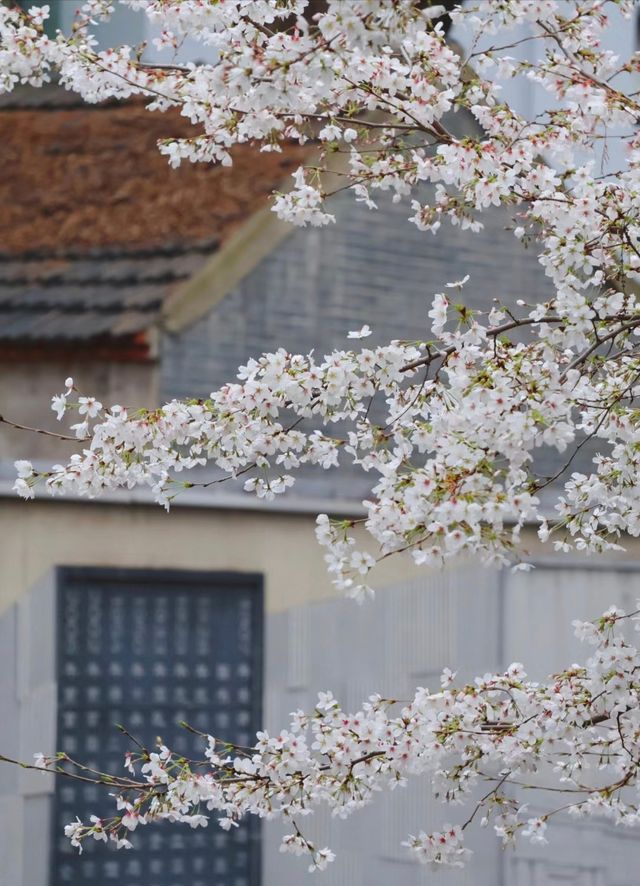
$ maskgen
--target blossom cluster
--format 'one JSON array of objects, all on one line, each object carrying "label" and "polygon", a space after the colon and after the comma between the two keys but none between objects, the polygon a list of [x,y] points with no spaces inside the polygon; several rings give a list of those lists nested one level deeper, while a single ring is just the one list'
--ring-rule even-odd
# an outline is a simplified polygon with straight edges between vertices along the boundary
[{"label": "blossom cluster", "polygon": [[[618,313],[601,317],[602,328],[615,331],[619,357],[603,362],[590,343],[585,350],[569,348],[563,334],[571,324],[554,311],[505,321],[501,310],[490,311],[491,326],[459,310],[454,330],[447,296],[439,294],[433,299],[431,340],[333,352],[321,360],[280,350],[241,366],[238,381],[224,385],[204,400],[173,401],[158,409],[132,411],[118,405],[106,409],[94,397],[78,396],[71,378],[64,393],[52,399],[57,418],[77,412],[79,420],[70,426],[83,447],[68,460],[45,471],[19,460],[15,490],[29,498],[42,483],[49,493],[96,497],[111,489],[147,486],[166,508],[177,494],[195,486],[208,487],[226,480],[241,480],[246,491],[266,500],[288,490],[305,464],[324,470],[349,464],[371,477],[371,494],[364,503],[366,518],[336,521],[320,514],[316,531],[336,586],[360,600],[370,592],[365,578],[380,557],[407,551],[418,565],[437,566],[465,551],[489,565],[522,564],[521,528],[533,522],[543,542],[552,537],[557,548],[599,552],[619,548],[622,534],[640,534],[640,501],[634,479],[640,469],[639,426],[634,398],[638,366],[630,349],[640,318],[617,303]],[[603,444],[589,474],[570,472],[575,453],[589,437]],[[559,469],[554,476],[542,476],[536,468],[536,453],[544,447],[556,449]],[[540,491],[559,482],[562,492],[551,514]],[[360,523],[371,543],[358,550],[354,530]],[[520,334],[533,330],[527,341],[509,339],[511,329]],[[369,328],[351,334],[367,337]]]},{"label": "blossom cluster", "polygon": [[[575,623],[576,634],[594,648],[585,665],[574,664],[540,684],[528,679],[521,664],[513,663],[504,673],[486,674],[467,685],[455,687],[453,674],[446,671],[436,692],[420,687],[408,704],[372,695],[356,713],[345,712],[330,692],[320,692],[313,712],[294,711],[289,728],[274,735],[259,731],[254,748],[234,748],[218,738],[201,732],[206,760],[189,761],[160,744],[153,753],[138,745],[126,755],[127,777],[79,769],[64,753],[49,759],[38,754],[37,765],[73,778],[77,775],[109,785],[116,795],[116,813],[108,819],[77,820],[66,827],[67,836],[81,852],[85,840],[112,841],[117,848],[131,848],[135,829],[162,820],[184,823],[194,828],[207,826],[211,813],[227,831],[248,815],[282,819],[289,830],[282,840],[282,851],[308,857],[310,870],[323,870],[335,857],[329,847],[320,848],[305,837],[299,821],[323,806],[342,819],[374,801],[381,791],[405,786],[411,778],[423,777],[435,797],[462,821],[442,826],[440,831],[409,836],[405,844],[416,859],[436,867],[462,866],[472,853],[464,844],[465,833],[472,824],[491,825],[503,845],[513,844],[519,837],[544,844],[548,822],[563,813],[575,816],[597,815],[632,828],[640,825],[639,790],[640,692],[640,651],[627,640],[624,625],[640,619],[637,611],[628,615],[613,607],[595,622]],[[532,815],[526,801],[533,796],[537,815]]]}]

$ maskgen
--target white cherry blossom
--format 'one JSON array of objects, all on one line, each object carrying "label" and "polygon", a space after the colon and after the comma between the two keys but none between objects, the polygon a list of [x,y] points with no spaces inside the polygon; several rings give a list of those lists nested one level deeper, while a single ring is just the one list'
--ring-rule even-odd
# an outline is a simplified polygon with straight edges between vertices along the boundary
[{"label": "white cherry blossom", "polygon": [[[401,788],[413,778],[421,778],[447,817],[455,815],[459,822],[444,825],[436,832],[409,835],[404,845],[415,858],[436,868],[463,866],[472,855],[463,840],[469,827],[491,827],[501,843],[509,845],[521,838],[540,844],[555,839],[547,826],[560,814],[604,816],[628,827],[640,826],[638,740],[640,728],[639,691],[640,651],[625,638],[624,624],[640,619],[640,610],[627,614],[613,607],[588,626],[578,625],[579,633],[594,643],[585,665],[574,664],[541,683],[528,680],[522,664],[513,664],[503,673],[487,673],[469,684],[454,686],[455,675],[446,670],[436,691],[420,687],[410,701],[402,703],[373,694],[356,712],[345,712],[330,692],[320,692],[314,711],[293,713],[290,729],[273,736],[260,731],[254,748],[235,748],[222,739],[203,734],[205,762],[190,762],[161,745],[155,753],[139,746],[125,755],[125,769],[134,777],[109,774],[109,783],[116,796],[116,814],[105,821],[92,816],[86,824],[76,819],[64,829],[80,852],[86,838],[112,842],[118,848],[130,848],[138,826],[164,820],[201,828],[214,816],[226,831],[248,815],[281,819],[288,831],[282,838],[281,851],[309,858],[309,870],[323,871],[336,857],[329,847],[319,848],[305,836],[299,821],[324,805],[341,819],[374,802],[381,802],[380,791]],[[44,766],[62,777],[104,780],[104,774],[77,765],[62,753],[50,759],[38,754],[33,768]],[[534,793],[541,814],[527,817],[527,800]],[[551,776],[557,777],[557,788],[549,792]]]},{"label": "white cherry blossom", "polygon": [[[371,593],[367,580],[377,558],[406,554],[425,567],[437,567],[465,553],[487,564],[527,566],[520,535],[527,524],[558,551],[619,551],[626,536],[640,536],[640,373],[638,279],[640,272],[640,103],[628,80],[640,70],[637,53],[621,59],[602,47],[612,12],[630,16],[636,5],[625,0],[471,0],[450,14],[471,35],[467,55],[448,44],[440,8],[406,0],[329,0],[317,17],[305,17],[306,0],[232,0],[208,5],[196,0],[122,0],[161,33],[155,46],[173,51],[186,36],[200,42],[210,63],[149,64],[136,46],[98,50],[97,33],[114,9],[108,0],[90,0],[79,10],[72,33],[46,36],[47,7],[24,11],[0,4],[0,93],[25,83],[38,86],[54,77],[89,102],[143,96],[151,113],[176,108],[199,129],[196,138],[164,140],[159,148],[173,167],[185,161],[231,164],[236,144],[277,152],[293,142],[315,146],[309,167],[295,170],[291,191],[275,195],[273,210],[294,225],[334,224],[331,191],[346,190],[373,212],[379,191],[406,205],[408,222],[432,235],[449,223],[474,236],[489,208],[502,206],[521,245],[533,247],[553,289],[544,304],[526,304],[517,292],[475,314],[461,300],[474,284],[473,273],[434,295],[416,340],[308,356],[280,350],[250,359],[228,383],[201,400],[173,401],[153,411],[104,406],[70,379],[51,405],[59,420],[68,419],[79,448],[66,462],[43,471],[20,459],[14,489],[28,499],[42,486],[49,494],[95,497],[112,490],[147,487],[165,508],[181,492],[226,480],[265,500],[287,492],[303,465],[323,470],[350,463],[370,480],[362,521],[318,518],[316,533],[335,586],[361,602]],[[230,750],[224,740],[204,735],[207,764],[193,768],[167,748],[126,755],[127,777],[113,777],[117,814],[107,821],[72,822],[65,833],[79,851],[87,837],[128,849],[138,826],[162,819],[204,827],[210,812],[227,831],[248,814],[285,819],[284,851],[306,856],[311,870],[324,870],[334,854],[307,841],[298,818],[323,805],[345,818],[388,789],[422,775],[442,803],[470,807],[467,819],[407,837],[409,854],[436,867],[462,864],[469,858],[463,835],[474,823],[492,827],[500,842],[552,840],[550,824],[565,806],[575,816],[605,816],[618,825],[638,826],[639,655],[618,627],[630,617],[612,609],[577,632],[591,647],[591,657],[541,683],[528,681],[520,664],[458,688],[449,669],[435,693],[423,687],[406,705],[374,696],[348,714],[330,692],[322,693],[314,711],[293,713],[289,729],[274,737],[260,732],[255,748]],[[502,101],[499,79],[527,80],[548,98],[545,112],[529,119]],[[610,172],[592,159],[614,137],[624,149],[623,168]],[[63,752],[33,765],[73,776],[74,764]],[[539,790],[546,811],[532,818],[519,793]],[[543,791],[542,776],[555,777],[566,801],[554,806]],[[537,456],[551,447],[558,466],[553,476],[542,476]],[[455,135],[456,114],[475,120],[478,134]],[[527,52],[518,57],[517,27],[527,24]],[[594,441],[598,454],[584,461],[585,442]],[[367,324],[348,339],[369,336]]]}]

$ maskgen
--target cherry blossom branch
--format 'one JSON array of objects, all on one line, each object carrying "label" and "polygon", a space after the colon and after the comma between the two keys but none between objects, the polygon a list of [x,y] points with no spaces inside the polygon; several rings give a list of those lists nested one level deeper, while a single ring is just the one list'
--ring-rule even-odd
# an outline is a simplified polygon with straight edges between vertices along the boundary
[{"label": "cherry blossom branch", "polygon": [[584,363],[601,345],[610,340],[613,340],[624,332],[629,331],[640,326],[640,318],[636,318],[613,329],[602,336],[596,337],[596,340],[583,352],[574,358],[567,368],[563,376],[565,378],[569,372]]},{"label": "cherry blossom branch", "polygon": [[67,435],[49,431],[44,429],[32,427],[20,424],[9,419],[2,415],[0,415],[0,423],[4,424],[14,429],[25,431],[58,439],[60,440],[71,441],[77,444],[79,440],[85,440],[90,439],[87,437],[79,438],[76,436]]},{"label": "cherry blossom branch", "polygon": [[[510,321],[491,328],[486,329],[485,333],[487,337],[496,337],[514,329],[521,328],[534,324],[543,323],[565,323],[565,319],[558,317],[548,317],[546,316],[538,319],[530,318],[521,318]],[[446,358],[455,352],[456,346],[451,344],[448,348],[429,353],[425,356],[405,365],[401,371],[408,372],[420,367],[424,365],[428,365],[436,359]]]},{"label": "cherry blossom branch", "polygon": [[[77,820],[65,828],[73,845],[80,849],[86,839],[114,842],[119,848],[129,848],[131,834],[140,826],[166,820],[204,827],[211,812],[226,830],[248,815],[280,817],[294,829],[283,837],[282,850],[308,856],[313,868],[323,870],[335,857],[329,848],[319,850],[297,825],[297,813],[307,814],[325,805],[345,817],[374,801],[380,791],[422,777],[442,804],[471,807],[462,825],[445,825],[440,832],[409,837],[405,845],[420,861],[458,866],[471,856],[463,837],[482,810],[485,824],[492,820],[495,833],[505,846],[522,837],[544,844],[547,822],[562,813],[606,815],[630,827],[640,823],[638,806],[623,797],[622,790],[639,787],[638,720],[640,652],[625,639],[619,627],[629,621],[638,623],[640,609],[627,614],[613,607],[593,622],[574,622],[577,635],[592,646],[592,654],[584,666],[573,665],[542,683],[528,681],[521,664],[513,664],[502,674],[486,675],[467,685],[454,688],[455,675],[446,670],[436,693],[421,688],[397,714],[392,711],[397,702],[374,695],[355,713],[345,713],[329,691],[320,693],[313,713],[294,712],[289,729],[274,735],[259,731],[256,745],[233,756],[235,747],[191,728],[206,742],[205,761],[191,762],[162,745],[150,753],[136,741],[137,752],[126,754],[125,765],[143,777],[140,781],[107,779],[100,783],[122,791],[116,799],[117,814],[105,821],[92,816],[87,824]],[[527,820],[523,792],[536,791],[545,812]],[[585,795],[582,799],[550,806],[543,798],[548,795]],[[491,789],[478,797],[475,785],[491,780]],[[522,779],[533,770],[541,774],[540,784]],[[508,797],[500,792],[505,784],[518,790]],[[547,783],[554,770],[560,773],[558,784]],[[47,772],[53,764],[38,755]]]},{"label": "cherry blossom branch", "polygon": [[[617,551],[624,534],[639,534],[640,420],[636,404],[640,354],[626,342],[640,324],[638,299],[627,283],[640,275],[640,148],[637,95],[610,85],[615,75],[638,70],[638,58],[617,59],[606,48],[607,11],[634,12],[629,2],[529,4],[528,0],[469,0],[449,16],[470,29],[472,69],[447,42],[439,11],[415,2],[330,0],[312,23],[305,19],[305,0],[212,4],[159,0],[131,4],[160,26],[159,48],[177,46],[190,35],[212,48],[216,62],[181,66],[147,66],[126,45],[97,53],[93,32],[110,13],[109,0],[91,0],[81,9],[71,35],[45,36],[46,7],[22,13],[0,4],[0,91],[9,92],[19,83],[42,84],[55,72],[63,85],[92,102],[146,95],[150,112],[176,106],[199,130],[195,138],[165,140],[159,147],[173,167],[185,161],[231,163],[234,145],[249,143],[269,151],[312,139],[321,146],[316,167],[296,170],[292,190],[275,196],[273,209],[286,222],[321,226],[335,222],[324,174],[335,149],[349,155],[341,187],[374,211],[378,192],[408,203],[409,222],[435,235],[444,223],[479,231],[484,211],[500,206],[518,217],[512,234],[535,249],[552,291],[545,305],[528,305],[526,317],[497,304],[486,318],[436,292],[417,341],[335,350],[322,359],[279,350],[249,361],[234,380],[200,401],[173,401],[156,410],[133,412],[117,404],[105,409],[91,396],[68,402],[73,384],[51,404],[59,418],[78,412],[74,430],[82,450],[44,473],[20,459],[15,490],[29,499],[42,486],[51,494],[101,495],[108,490],[145,486],[167,508],[178,490],[222,481],[182,481],[182,472],[214,466],[226,480],[256,471],[243,488],[263,499],[286,492],[305,465],[327,470],[347,461],[371,480],[363,523],[366,547],[357,550],[353,521],[318,516],[316,532],[335,585],[360,601],[372,592],[367,577],[377,561],[404,553],[429,568],[470,552],[487,565],[526,567],[520,532],[529,525],[560,551]],[[424,774],[442,798],[481,809],[504,844],[523,836],[543,843],[548,820],[560,814],[609,816],[616,824],[637,825],[640,813],[628,794],[638,783],[638,652],[615,629],[625,616],[613,610],[577,631],[596,648],[584,667],[571,667],[542,684],[528,682],[519,666],[457,690],[445,672],[441,693],[419,690],[398,716],[377,696],[350,716],[325,692],[312,714],[295,714],[290,729],[275,737],[260,732],[255,748],[234,749],[207,736],[206,763],[138,746],[126,766],[140,769],[142,787],[122,786],[114,818],[71,823],[66,831],[76,847],[90,837],[128,849],[134,828],[159,819],[206,825],[206,809],[230,829],[245,815],[292,817],[323,805],[347,816],[383,789]],[[561,785],[588,795],[524,822],[521,800],[501,794],[500,786],[523,781],[532,762],[543,775],[561,771]],[[446,826],[438,833],[409,836],[408,849],[423,862],[458,866],[468,858],[461,826]],[[499,89],[501,80],[534,82],[548,97],[548,109],[530,119],[505,103]],[[312,869],[324,869],[334,854],[307,841],[295,823],[282,848],[309,857]],[[503,53],[527,41],[501,36],[533,18],[540,33],[522,62]],[[543,447],[571,456],[551,479],[536,476],[536,454]],[[584,161],[615,138],[624,158],[613,173]],[[449,123],[455,113],[475,121],[478,133],[456,138]],[[553,517],[534,494],[544,485],[554,491]],[[585,436],[598,442],[598,456],[583,465]],[[64,757],[82,779],[105,778]],[[475,788],[498,772],[479,805]],[[477,49],[486,34],[499,34],[488,50]],[[348,337],[365,340],[372,331],[366,325]],[[551,485],[571,466],[580,468],[561,484]],[[467,278],[446,287],[462,291]]]}]

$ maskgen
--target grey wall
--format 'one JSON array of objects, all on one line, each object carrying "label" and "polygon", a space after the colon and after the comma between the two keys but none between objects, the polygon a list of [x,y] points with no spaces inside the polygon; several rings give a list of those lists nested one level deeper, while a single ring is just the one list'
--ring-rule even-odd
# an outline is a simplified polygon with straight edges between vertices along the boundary
[{"label": "grey wall", "polygon": [[[520,298],[534,303],[550,296],[549,284],[533,250],[526,250],[505,227],[511,223],[511,213],[498,209],[483,213],[484,230],[476,235],[444,223],[437,235],[421,232],[406,219],[411,214],[408,201],[394,204],[387,194],[381,195],[379,211],[369,211],[346,193],[331,201],[338,222],[327,227],[296,229],[205,316],[177,335],[164,334],[161,343],[160,393],[163,399],[206,396],[214,389],[236,378],[237,368],[251,357],[283,347],[294,353],[315,352],[318,359],[335,348],[346,348],[354,344],[346,334],[368,322],[374,334],[362,343],[366,347],[396,339],[428,339],[432,296],[449,282],[471,275],[463,294],[449,290],[453,301],[459,300],[476,309],[489,310],[495,297],[510,305]],[[364,474],[346,464],[339,471],[308,468],[296,472],[296,484],[287,496],[360,501],[367,497],[377,476]],[[383,401],[370,412],[373,420],[381,420]],[[237,483],[224,488],[242,488]]]},{"label": "grey wall", "polygon": [[511,224],[511,213],[498,209],[481,214],[486,228],[476,235],[444,223],[436,236],[422,232],[406,220],[412,214],[408,201],[395,204],[384,193],[379,199],[379,211],[369,211],[346,193],[333,198],[331,206],[337,218],[336,224],[321,228],[292,229],[292,235],[243,279],[240,284],[203,318],[178,335],[165,335],[162,345],[161,391],[164,397],[206,396],[213,388],[234,379],[238,366],[250,357],[282,346],[298,354],[315,349],[320,357],[333,348],[347,347],[347,332],[368,323],[375,333],[365,344],[429,337],[428,313],[433,295],[450,282],[471,275],[463,295],[452,296],[478,308],[490,308],[494,296],[512,304],[519,298],[540,302],[551,290],[533,249],[526,250],[504,226]]},{"label": "grey wall", "polygon": [[[462,679],[498,666],[499,585],[493,571],[466,569],[457,573],[441,572],[379,592],[374,600],[362,606],[343,598],[322,604],[307,605],[269,618],[267,640],[266,709],[267,727],[275,733],[289,722],[289,711],[313,709],[317,691],[331,689],[347,710],[356,711],[373,691],[399,699],[410,699],[417,686],[439,687],[439,677],[444,663],[455,663]],[[375,803],[346,821],[333,820],[325,813],[303,819],[301,825],[320,846],[328,845],[338,854],[335,862],[322,875],[322,886],[414,886],[425,881],[425,868],[413,863],[402,843],[410,833],[433,828],[452,818],[448,810],[442,820],[441,811],[418,780],[406,788],[379,795]],[[301,886],[311,879],[304,861],[278,852],[284,824],[276,821],[265,825],[264,864],[264,886]],[[472,871],[446,872],[444,886],[497,886],[498,852],[493,840],[477,841],[478,862],[489,875],[480,881],[476,865]]]},{"label": "grey wall", "polygon": [[[308,605],[271,617],[268,623],[266,691],[267,728],[274,733],[288,724],[290,710],[312,710],[318,691],[330,688],[348,711],[358,710],[371,691],[406,699],[419,685],[438,688],[441,668],[451,666],[462,681],[520,660],[535,680],[565,665],[588,658],[589,649],[573,638],[571,620],[594,617],[614,602],[630,610],[640,589],[639,568],[547,568],[543,563],[533,573],[498,573],[471,567],[433,574],[379,592],[375,601],[360,607],[346,599]],[[466,870],[435,874],[412,860],[401,844],[408,834],[436,829],[446,821],[462,822],[469,810],[446,807],[431,799],[425,780],[415,779],[405,788],[379,795],[375,803],[343,823],[323,813],[303,820],[305,830],[321,845],[331,845],[338,857],[322,877],[323,886],[416,886],[441,880],[445,886],[635,886],[640,862],[640,834],[594,820],[577,823],[559,818],[549,830],[549,845],[537,848],[522,840],[516,851],[502,852],[491,829],[471,832],[468,844],[477,854]],[[275,822],[265,825],[264,886],[300,886],[307,882],[306,863],[278,851],[284,824]],[[531,815],[536,815],[535,800],[529,798]]]},{"label": "grey wall", "polygon": [[[0,618],[0,753],[25,762],[32,762],[35,752],[49,753],[55,748],[55,727],[57,687],[55,681],[55,581],[52,572],[14,606],[4,612]],[[54,788],[53,777],[45,773],[28,771],[0,762],[0,884],[8,886],[48,886],[51,802]]]},{"label": "grey wall", "polygon": [[[347,709],[354,710],[373,692],[408,698],[419,684],[436,688],[442,667],[453,666],[463,680],[521,659],[536,680],[568,662],[584,659],[589,651],[572,638],[571,619],[594,617],[614,602],[629,610],[640,595],[640,565],[561,568],[543,562],[533,573],[509,575],[471,566],[425,575],[380,591],[374,601],[361,607],[343,598],[296,607],[266,617],[265,726],[274,732],[288,725],[291,710],[312,708],[318,691],[330,688]],[[623,830],[595,820],[580,823],[559,819],[549,831],[549,845],[540,848],[522,842],[516,852],[503,853],[491,831],[476,831],[468,842],[477,854],[468,869],[437,875],[446,886],[635,886],[640,865],[640,837],[637,831]],[[441,806],[430,798],[427,784],[417,778],[406,788],[380,795],[372,806],[339,823],[323,813],[304,820],[308,833],[322,845],[331,845],[339,857],[320,878],[325,886],[421,886],[437,876],[410,859],[401,844],[408,834],[462,818],[465,812]],[[28,761],[35,751],[55,748],[54,587],[52,574],[0,617],[0,752]],[[10,886],[48,886],[49,808],[53,786],[51,777],[0,764],[0,884]],[[277,821],[264,824],[263,886],[303,886],[312,880],[303,861],[278,852],[283,825]]]}]

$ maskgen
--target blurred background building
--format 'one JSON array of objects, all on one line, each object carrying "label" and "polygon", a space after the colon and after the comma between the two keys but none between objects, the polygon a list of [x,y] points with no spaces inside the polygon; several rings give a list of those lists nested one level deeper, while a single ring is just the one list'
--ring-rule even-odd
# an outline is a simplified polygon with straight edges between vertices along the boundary
[{"label": "blurred background building", "polygon": [[[377,573],[377,599],[362,608],[335,595],[313,535],[315,514],[360,515],[367,478],[349,470],[304,472],[288,496],[263,504],[229,483],[188,492],[167,516],[142,489],[90,501],[41,498],[25,503],[11,493],[14,458],[29,458],[43,468],[65,459],[74,448],[64,441],[0,426],[0,752],[21,759],[59,749],[99,769],[120,771],[127,742],[113,725],[120,722],[149,745],[159,736],[185,754],[195,747],[179,720],[245,745],[262,724],[274,731],[287,725],[290,710],[312,707],[317,691],[331,688],[347,709],[356,709],[373,690],[405,698],[418,685],[436,686],[443,666],[457,669],[462,680],[521,659],[536,678],[586,654],[572,638],[570,620],[593,616],[612,603],[629,608],[639,594],[637,545],[613,561],[552,558],[529,538],[536,571],[526,574],[497,573],[468,564],[438,574],[415,570],[408,560],[391,562]],[[493,301],[542,300],[551,292],[533,250],[525,251],[507,229],[511,217],[499,210],[487,213],[481,234],[443,227],[435,238],[407,223],[408,205],[384,200],[373,214],[344,194],[333,197],[336,226],[299,230],[282,225],[268,209],[267,198],[313,150],[293,146],[282,154],[236,150],[233,168],[190,166],[171,171],[156,149],[157,138],[188,134],[189,124],[174,114],[152,115],[138,102],[90,107],[54,87],[14,92],[0,106],[4,159],[0,172],[0,415],[28,426],[60,431],[48,403],[67,377],[105,403],[153,406],[173,397],[201,397],[230,379],[248,358],[279,347],[302,353],[345,347],[347,331],[370,324],[374,343],[425,335],[430,300],[447,282],[471,275],[464,300],[485,310]],[[63,825],[78,815],[109,809],[110,801],[96,788],[0,765],[0,882],[9,886],[107,886],[118,881],[138,886],[296,886],[307,881],[306,864],[277,853],[282,824],[252,825],[233,832],[152,827],[137,833],[137,851],[114,853],[100,843],[78,857],[61,834]],[[441,875],[453,886],[634,886],[640,857],[637,836],[602,823],[558,824],[547,846],[504,853],[486,830],[475,840],[476,860],[467,870]],[[431,802],[427,785],[415,784],[380,800],[345,824],[318,816],[309,829],[339,857],[322,877],[327,886],[414,886],[435,875],[410,861],[401,843],[411,831],[434,828],[455,813]],[[139,40],[123,31],[113,39]]]}]

